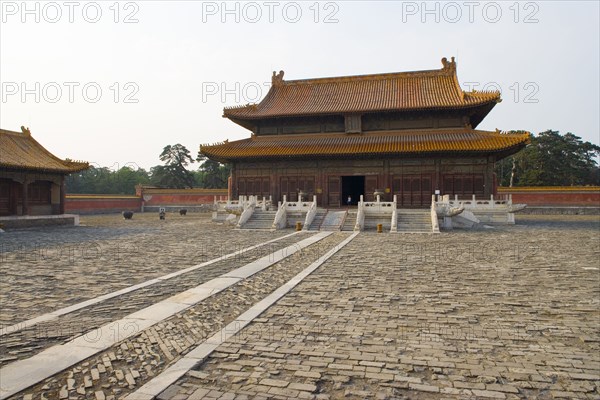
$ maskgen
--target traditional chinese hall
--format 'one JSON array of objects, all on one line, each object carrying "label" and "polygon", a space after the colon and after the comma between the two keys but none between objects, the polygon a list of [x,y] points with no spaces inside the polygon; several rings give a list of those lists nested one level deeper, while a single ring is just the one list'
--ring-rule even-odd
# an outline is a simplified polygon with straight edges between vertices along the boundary
[{"label": "traditional chinese hall", "polygon": [[223,116],[250,131],[250,138],[201,146],[200,152],[209,158],[232,166],[230,189],[232,198],[251,195],[272,197],[273,201],[296,200],[299,192],[309,196],[316,195],[318,204],[327,208],[345,206],[350,198],[355,205],[362,194],[367,202],[375,200],[375,193],[380,193],[381,201],[391,201],[395,194],[400,208],[430,207],[433,193],[449,195],[453,198],[489,197],[495,193],[494,163],[518,151],[528,143],[529,134],[479,130],[478,126],[501,99],[499,92],[463,91],[459,84],[455,60],[443,58],[441,69],[392,73],[295,80],[284,80],[284,72],[273,73],[271,87],[265,98],[257,104],[225,108]]}]

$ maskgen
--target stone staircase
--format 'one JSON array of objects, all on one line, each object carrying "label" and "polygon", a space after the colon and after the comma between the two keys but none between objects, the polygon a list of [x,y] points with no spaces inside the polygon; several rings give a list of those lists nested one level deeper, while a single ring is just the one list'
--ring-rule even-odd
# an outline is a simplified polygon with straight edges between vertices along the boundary
[{"label": "stone staircase", "polygon": [[287,218],[287,222],[286,226],[289,228],[295,228],[297,222],[304,224],[305,219],[306,217],[306,213],[304,212],[293,211],[293,212],[288,211],[286,216]]},{"label": "stone staircase", "polygon": [[258,209],[254,211],[254,212],[250,218],[240,229],[253,229],[270,230],[275,219],[276,211],[265,211]]},{"label": "stone staircase", "polygon": [[355,210],[351,210],[353,211],[348,211],[348,213],[344,222],[341,229],[343,231],[354,231],[355,223],[356,225],[357,211]]},{"label": "stone staircase", "polygon": [[363,231],[376,231],[378,223],[382,225],[383,232],[389,232],[391,228],[391,214],[380,214],[382,215],[374,214],[368,214],[370,215],[365,215]]},{"label": "stone staircase", "polygon": [[431,215],[429,209],[397,209],[397,233],[432,233]]},{"label": "stone staircase", "polygon": [[320,209],[318,208],[316,212],[315,216],[311,224],[308,229],[310,231],[319,231],[322,223],[325,218],[327,211],[326,209]]}]

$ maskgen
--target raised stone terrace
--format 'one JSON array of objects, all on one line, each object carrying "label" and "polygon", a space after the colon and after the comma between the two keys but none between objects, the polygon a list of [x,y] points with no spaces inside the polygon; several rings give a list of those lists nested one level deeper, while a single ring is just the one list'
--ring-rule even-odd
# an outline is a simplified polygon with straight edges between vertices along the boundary
[{"label": "raised stone terrace", "polygon": [[242,231],[212,223],[208,214],[168,215],[164,222],[154,214],[137,214],[129,222],[116,215],[81,217],[81,226],[9,231],[0,235],[0,399],[223,399],[270,398],[363,399],[600,398],[600,220],[598,216],[517,216],[517,225],[437,234],[390,234],[338,232]]}]

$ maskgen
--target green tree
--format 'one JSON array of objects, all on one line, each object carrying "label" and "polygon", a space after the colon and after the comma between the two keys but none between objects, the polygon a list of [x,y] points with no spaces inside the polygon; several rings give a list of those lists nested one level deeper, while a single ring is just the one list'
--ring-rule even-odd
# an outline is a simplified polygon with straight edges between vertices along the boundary
[{"label": "green tree", "polygon": [[211,160],[200,154],[198,154],[197,161],[202,163],[199,168],[196,177],[198,183],[200,187],[212,189],[217,188],[227,188],[228,180],[231,170],[230,166],[226,164],[222,164],[216,161]]},{"label": "green tree", "polygon": [[187,166],[194,162],[188,149],[184,146],[179,144],[165,146],[159,157],[165,164],[161,166],[156,166],[151,168],[152,183],[158,186],[173,188],[193,188],[195,181],[194,176],[191,172],[187,170]]},{"label": "green tree", "polygon": [[66,187],[67,193],[76,194],[135,194],[135,185],[149,183],[149,176],[147,171],[133,164],[125,166],[115,171],[107,167],[99,167],[91,166],[89,169],[69,175],[66,180]]},{"label": "green tree", "polygon": [[540,133],[536,136],[531,135],[531,144],[518,153],[497,163],[496,168],[496,173],[498,177],[498,183],[502,186],[509,186],[513,175],[513,186],[557,186],[596,185],[600,184],[597,163],[595,159],[600,155],[600,146],[587,142],[583,142],[581,138],[571,133],[561,134],[557,131],[548,130]]}]

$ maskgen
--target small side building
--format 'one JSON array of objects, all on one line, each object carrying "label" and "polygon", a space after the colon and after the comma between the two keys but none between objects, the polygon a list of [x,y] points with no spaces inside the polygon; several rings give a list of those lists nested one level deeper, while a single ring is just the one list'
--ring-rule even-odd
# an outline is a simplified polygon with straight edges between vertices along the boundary
[{"label": "small side building", "polygon": [[499,92],[462,91],[457,77],[455,60],[443,58],[441,69],[433,70],[297,80],[283,80],[283,72],[273,75],[271,88],[261,103],[225,109],[223,116],[252,132],[249,138],[201,146],[200,152],[208,158],[231,165],[231,194],[234,198],[240,195],[272,196],[275,202],[285,197],[290,201],[296,201],[299,193],[316,196],[321,207],[338,207],[347,203],[356,204],[362,194],[367,201],[373,201],[376,193],[382,193],[382,200],[391,201],[396,194],[399,207],[430,207],[432,194],[437,193],[469,199],[473,196],[489,198],[495,191],[494,163],[516,152],[529,144],[529,134],[478,130],[477,126],[501,99]]},{"label": "small side building", "polygon": [[87,162],[63,160],[53,155],[32,137],[28,128],[21,127],[21,132],[0,129],[0,216],[51,215],[65,214],[65,176],[71,173],[77,172],[90,168]]}]

